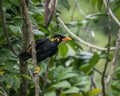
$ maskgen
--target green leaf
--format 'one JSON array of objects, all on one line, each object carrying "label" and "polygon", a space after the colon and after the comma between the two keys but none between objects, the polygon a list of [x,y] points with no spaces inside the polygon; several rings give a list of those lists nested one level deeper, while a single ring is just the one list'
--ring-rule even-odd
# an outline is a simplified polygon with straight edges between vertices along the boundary
[{"label": "green leaf", "polygon": [[102,0],[90,0],[93,6],[97,6],[99,10],[100,12],[102,7],[103,1]]},{"label": "green leaf", "polygon": [[83,93],[73,93],[69,96],[86,96],[81,94]]},{"label": "green leaf", "polygon": [[59,48],[59,52],[58,52],[61,56],[65,57],[67,54],[68,50],[68,46],[64,43],[63,43],[61,44],[60,44]]},{"label": "green leaf", "polygon": [[9,0],[11,4],[18,5],[19,7],[19,1],[17,0]]},{"label": "green leaf", "polygon": [[98,0],[90,0],[93,6],[95,6],[97,1]]},{"label": "green leaf", "polygon": [[90,63],[91,68],[92,67],[97,63],[99,59],[99,55],[96,53],[94,53],[94,54],[89,63]]},{"label": "green leaf", "polygon": [[55,58],[51,57],[49,61],[49,68],[55,67],[54,66],[54,62]]},{"label": "green leaf", "polygon": [[6,75],[5,81],[7,85],[7,88],[11,88],[14,84],[14,80],[12,75]]},{"label": "green leaf", "polygon": [[94,96],[98,95],[101,91],[101,89],[97,88],[92,90],[91,90],[88,95],[89,96]]},{"label": "green leaf", "polygon": [[[32,22],[32,23],[34,26],[38,26],[38,24],[35,18],[35,16],[34,18],[31,14],[30,18]],[[34,33],[34,30],[33,31]]]},{"label": "green leaf", "polygon": [[79,88],[75,87],[73,87],[65,91],[62,92],[65,93],[69,93],[67,94],[74,93],[79,93]]},{"label": "green leaf", "polygon": [[77,76],[79,77],[75,77],[71,79],[70,80],[73,86],[76,86],[81,88],[85,88],[85,86],[86,86],[90,83],[90,79],[86,76]]},{"label": "green leaf", "polygon": [[41,14],[45,11],[43,9],[32,6],[29,7],[31,7],[30,11],[31,9],[31,14],[36,14],[43,15]]},{"label": "green leaf", "polygon": [[71,86],[71,84],[67,81],[62,81],[57,83],[51,86],[54,88],[70,88]]},{"label": "green leaf", "polygon": [[33,31],[34,35],[44,36],[44,33],[42,31],[35,29]]},{"label": "green leaf", "polygon": [[83,49],[79,43],[74,41],[75,40],[70,40],[72,41],[68,42],[69,46],[75,51],[78,49]]},{"label": "green leaf", "polygon": [[28,2],[30,2],[34,5],[39,5],[40,3],[40,1],[38,0],[31,0]]},{"label": "green leaf", "polygon": [[62,5],[63,6],[67,9],[69,10],[70,8],[70,4],[69,6],[68,0],[58,0],[58,4]]},{"label": "green leaf", "polygon": [[96,24],[102,16],[106,16],[105,17],[108,15],[102,12],[98,12],[96,13],[90,14],[86,16],[87,21],[88,20],[91,20],[95,22]]},{"label": "green leaf", "polygon": [[[53,71],[53,76],[55,79],[58,79],[58,77],[62,71],[63,69],[64,71],[64,67],[60,65],[61,66],[56,67]],[[57,80],[57,81],[58,81],[59,80]]]},{"label": "green leaf", "polygon": [[72,69],[72,67],[67,68],[61,67],[61,68],[58,73],[57,80],[58,81],[63,80],[63,77],[64,79],[66,75],[72,72],[73,72]]},{"label": "green leaf", "polygon": [[[3,3],[4,8],[3,9],[5,10],[10,9],[11,5],[11,2],[9,0],[5,0]],[[16,0],[16,1],[17,1],[18,0]]]},{"label": "green leaf", "polygon": [[9,25],[10,30],[13,32],[20,32],[20,27],[17,26]]},{"label": "green leaf", "polygon": [[16,76],[14,76],[14,83],[13,87],[16,92],[17,92],[19,87],[20,87],[20,79]]},{"label": "green leaf", "polygon": [[97,0],[97,5],[100,12],[102,7],[103,1],[103,0]]},{"label": "green leaf", "polygon": [[74,84],[77,86],[81,86],[85,85],[89,83],[88,80],[85,80],[81,82]]},{"label": "green leaf", "polygon": [[13,18],[13,22],[14,22],[16,26],[21,27],[22,25],[22,20],[21,22],[22,17],[18,16],[17,16]]},{"label": "green leaf", "polygon": [[55,91],[52,91],[45,93],[45,96],[56,96],[56,95]]},{"label": "green leaf", "polygon": [[84,65],[80,67],[80,70],[82,70],[86,73],[90,71],[90,69],[94,67],[97,63],[98,62],[100,57],[99,56],[97,53],[94,53],[94,54],[90,61],[89,60],[89,64]]},{"label": "green leaf", "polygon": [[13,67],[16,66],[14,65],[18,63],[16,61],[11,59],[10,61],[10,59],[5,61],[4,62],[6,66],[6,70],[13,71]]},{"label": "green leaf", "polygon": [[26,74],[22,75],[24,77],[29,80],[31,80],[31,77],[28,75],[24,75]]},{"label": "green leaf", "polygon": [[76,55],[80,56],[77,58],[79,58],[79,62],[82,63],[88,63],[92,57],[93,55],[93,53],[87,52],[81,52]]},{"label": "green leaf", "polygon": [[60,76],[58,78],[59,81],[62,80],[74,77],[78,76],[78,74],[76,73],[66,73],[65,75],[64,73],[62,77],[60,73]]}]

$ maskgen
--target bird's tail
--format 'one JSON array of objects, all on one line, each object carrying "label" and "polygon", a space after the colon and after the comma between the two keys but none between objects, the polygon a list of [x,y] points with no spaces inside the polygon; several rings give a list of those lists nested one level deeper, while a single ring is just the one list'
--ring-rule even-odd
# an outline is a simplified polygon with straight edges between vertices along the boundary
[{"label": "bird's tail", "polygon": [[32,56],[26,52],[24,52],[19,55],[19,56],[22,60],[26,61],[27,60]]}]

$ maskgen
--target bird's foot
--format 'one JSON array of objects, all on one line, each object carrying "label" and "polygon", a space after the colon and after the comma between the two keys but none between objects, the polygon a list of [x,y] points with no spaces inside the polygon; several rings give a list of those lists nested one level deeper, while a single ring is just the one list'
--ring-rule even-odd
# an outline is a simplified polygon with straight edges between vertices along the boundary
[{"label": "bird's foot", "polygon": [[40,67],[38,65],[35,69],[34,74],[36,74],[40,72]]}]

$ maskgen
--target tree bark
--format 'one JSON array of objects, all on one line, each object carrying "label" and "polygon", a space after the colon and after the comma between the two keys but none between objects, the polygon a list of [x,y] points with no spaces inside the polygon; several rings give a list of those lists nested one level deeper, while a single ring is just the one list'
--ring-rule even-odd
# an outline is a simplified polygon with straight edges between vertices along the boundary
[{"label": "tree bark", "polygon": [[[22,46],[22,52],[26,52],[24,51],[27,50],[28,44],[31,44],[32,48],[32,61],[34,62],[32,62],[34,65],[34,69],[35,69],[37,65],[36,56],[36,51],[34,47],[35,43],[34,45],[34,38],[32,30],[32,26],[30,18],[28,11],[28,6],[27,8],[26,0],[21,0],[22,7],[22,11],[23,25],[22,30],[23,36],[22,41],[23,39]],[[20,90],[20,96],[27,96],[27,94],[28,80],[26,78],[22,77],[21,85]],[[35,96],[39,96],[41,92],[39,85],[39,75],[37,74],[36,73],[34,77],[32,76],[31,76],[35,85]],[[23,74],[28,74],[28,71],[30,72],[30,70],[28,70],[28,65],[27,64],[26,62],[20,59],[20,73]]]},{"label": "tree bark", "polygon": [[[20,67],[19,65],[21,77],[21,83],[19,91],[19,95],[22,96],[27,96],[28,94],[27,95],[28,91],[27,93],[28,87],[28,82],[27,78],[23,77],[23,75],[28,75],[28,65],[26,61],[22,60],[22,59],[21,57],[19,61],[20,63]],[[22,17],[22,22],[23,20],[22,29],[22,39],[21,37],[22,40],[20,53],[25,52],[26,51],[29,44],[29,33],[27,28],[28,28],[27,22],[26,18],[24,14],[25,14],[24,5],[22,1],[22,0],[21,1],[21,9],[22,13],[21,11]],[[26,2],[26,0],[23,1]]]}]

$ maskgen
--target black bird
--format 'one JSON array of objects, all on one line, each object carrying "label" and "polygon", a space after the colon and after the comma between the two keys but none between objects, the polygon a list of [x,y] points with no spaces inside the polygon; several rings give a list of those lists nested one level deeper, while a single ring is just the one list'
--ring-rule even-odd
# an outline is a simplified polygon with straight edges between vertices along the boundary
[{"label": "black bird", "polygon": [[[38,64],[41,60],[42,61],[48,57],[50,57],[54,55],[58,50],[58,45],[63,41],[68,40],[72,40],[70,39],[72,38],[68,37],[58,34],[54,35],[51,39],[46,38],[40,39],[36,41],[35,42],[36,55],[37,61]],[[20,58],[22,58],[24,60],[29,60],[27,59],[32,58],[31,45],[30,45],[27,50],[26,52],[20,54]]]}]

